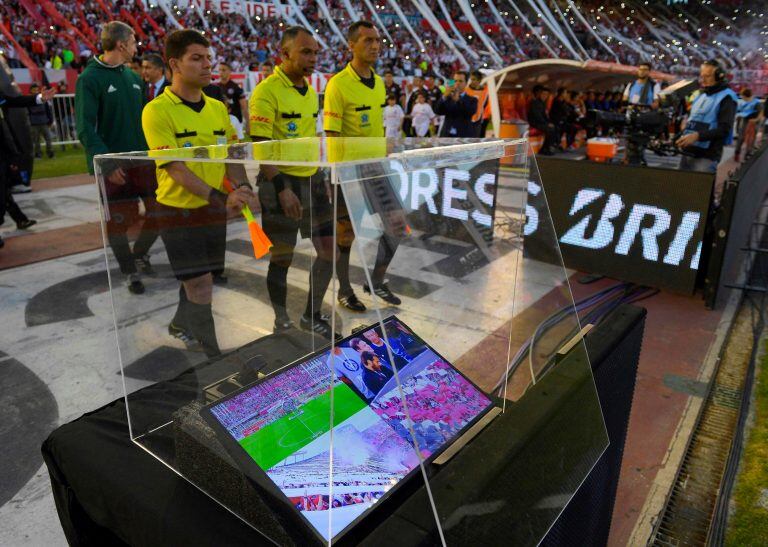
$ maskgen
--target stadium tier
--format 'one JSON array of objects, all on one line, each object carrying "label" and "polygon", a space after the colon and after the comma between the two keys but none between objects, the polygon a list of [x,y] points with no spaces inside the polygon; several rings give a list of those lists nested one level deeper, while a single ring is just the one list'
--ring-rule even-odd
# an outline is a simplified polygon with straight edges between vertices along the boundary
[{"label": "stadium tier", "polygon": [[347,53],[343,33],[350,22],[362,18],[370,19],[379,27],[385,46],[379,70],[391,69],[395,76],[446,74],[459,67],[498,69],[525,60],[555,57],[581,60],[594,59],[633,65],[648,60],[661,70],[686,72],[708,58],[724,58],[731,69],[760,68],[768,56],[761,39],[766,28],[761,1],[734,2],[729,0],[680,3],[663,0],[613,2],[560,0],[553,2],[486,0],[422,0],[398,3],[377,0],[355,3],[339,0],[298,0],[263,2],[109,1],[105,0],[41,1],[19,0],[0,5],[0,48],[13,68],[80,68],[97,48],[100,26],[111,19],[125,20],[136,30],[140,54],[160,51],[164,34],[178,27],[197,28],[210,36],[218,59],[229,63],[237,73],[257,69],[263,62],[279,63],[278,36],[287,25],[301,25],[314,31],[323,48],[316,68],[319,72],[334,73],[345,65]]}]

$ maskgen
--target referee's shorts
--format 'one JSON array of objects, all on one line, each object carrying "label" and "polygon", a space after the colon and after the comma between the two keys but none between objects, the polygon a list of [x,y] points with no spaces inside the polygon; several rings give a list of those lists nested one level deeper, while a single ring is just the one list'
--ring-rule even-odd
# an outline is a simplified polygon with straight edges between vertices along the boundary
[{"label": "referee's shorts", "polygon": [[297,234],[304,238],[333,236],[333,209],[327,194],[322,174],[318,172],[309,177],[298,177],[285,174],[281,174],[286,183],[285,188],[291,188],[301,203],[303,212],[301,220],[295,220],[286,216],[280,204],[273,183],[263,178],[258,181],[258,192],[262,210],[262,220],[263,228],[273,244],[272,254],[276,255],[282,252],[291,252],[297,243]]},{"label": "referee's shorts", "polygon": [[158,203],[156,213],[160,230],[160,236],[164,244],[172,270],[176,278],[181,281],[189,280],[212,272],[221,271],[224,267],[224,262],[226,247],[226,225],[227,217],[226,208],[222,205],[211,204],[195,209],[188,209],[173,207]]}]

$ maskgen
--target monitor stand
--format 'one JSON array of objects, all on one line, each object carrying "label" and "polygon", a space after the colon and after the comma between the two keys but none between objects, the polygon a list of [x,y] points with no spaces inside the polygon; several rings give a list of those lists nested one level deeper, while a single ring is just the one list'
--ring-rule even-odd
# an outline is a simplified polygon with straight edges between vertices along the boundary
[{"label": "monitor stand", "polygon": [[447,449],[431,462],[436,465],[443,465],[456,455],[459,451],[484,429],[498,416],[502,413],[502,409],[496,405],[468,430],[451,444]]}]

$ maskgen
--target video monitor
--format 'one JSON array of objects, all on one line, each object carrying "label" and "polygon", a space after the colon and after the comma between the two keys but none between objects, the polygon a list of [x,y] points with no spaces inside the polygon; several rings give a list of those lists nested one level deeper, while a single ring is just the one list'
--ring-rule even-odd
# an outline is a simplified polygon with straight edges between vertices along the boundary
[{"label": "video monitor", "polygon": [[[385,320],[383,333],[378,323],[338,342],[332,350],[325,348],[290,365],[205,407],[202,415],[217,433],[232,456],[251,478],[266,476],[323,541],[336,541],[418,470],[419,462],[416,445],[427,464],[494,406],[486,395],[393,315]],[[331,408],[333,412],[333,457],[331,461]],[[396,371],[402,387],[397,384]]]}]

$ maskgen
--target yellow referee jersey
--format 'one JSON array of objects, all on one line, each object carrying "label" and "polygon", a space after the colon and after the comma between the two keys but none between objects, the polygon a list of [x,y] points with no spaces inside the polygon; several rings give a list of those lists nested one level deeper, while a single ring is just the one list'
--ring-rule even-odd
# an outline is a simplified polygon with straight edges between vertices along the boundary
[{"label": "yellow referee jersey", "polygon": [[[205,153],[207,157],[224,159],[228,156],[226,147],[207,149],[194,149],[194,147],[228,144],[237,141],[237,134],[230,122],[226,106],[221,102],[202,94],[205,104],[201,111],[197,112],[183,103],[181,99],[172,92],[170,87],[166,87],[164,92],[146,105],[142,113],[142,125],[151,156],[161,157],[165,154],[176,157],[199,157]],[[188,191],[171,177],[162,166],[175,160],[157,159],[157,201],[165,205],[179,208],[194,209],[207,205],[207,201]],[[221,191],[226,168],[226,163],[196,162],[187,162],[186,166],[207,184]],[[182,149],[177,152],[162,152],[162,150]]]},{"label": "yellow referee jersey", "polygon": [[[256,86],[249,100],[250,136],[255,137],[277,140],[311,137],[315,137],[319,103],[316,92],[305,78],[306,92],[302,95],[282,69],[278,66],[274,70],[273,74]],[[279,166],[279,171],[291,175],[302,177],[310,176],[317,171],[316,167]],[[307,147],[307,154],[300,160],[309,161],[320,159],[316,147]]]},{"label": "yellow referee jersey", "polygon": [[384,137],[383,118],[383,109],[386,105],[386,90],[383,80],[374,73],[374,84],[373,89],[364,84],[351,65],[347,64],[343,70],[335,75],[328,81],[325,91],[323,114],[323,126],[325,131],[339,132],[342,137]]}]

